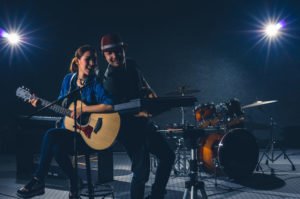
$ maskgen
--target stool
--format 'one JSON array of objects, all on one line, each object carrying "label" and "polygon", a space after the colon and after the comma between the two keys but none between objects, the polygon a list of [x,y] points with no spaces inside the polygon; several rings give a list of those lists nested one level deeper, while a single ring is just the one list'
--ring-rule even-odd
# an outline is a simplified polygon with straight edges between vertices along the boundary
[{"label": "stool", "polygon": [[[110,196],[114,199],[114,194],[113,187],[110,185],[105,185],[100,182],[101,181],[106,180],[107,182],[107,179],[99,179],[101,171],[100,172],[101,164],[102,164],[101,159],[105,159],[105,156],[104,158],[100,158],[103,153],[103,151],[101,155],[101,152],[97,152],[98,158],[98,183],[92,183],[91,170],[90,158],[90,154],[85,154],[86,170],[87,183],[83,183],[83,184],[82,188],[80,192],[80,196],[88,197],[89,199],[93,199],[96,197],[102,197],[102,199],[103,199],[108,196]],[[106,152],[104,151],[104,153],[108,153]],[[110,151],[111,153],[113,152],[111,151]]]}]

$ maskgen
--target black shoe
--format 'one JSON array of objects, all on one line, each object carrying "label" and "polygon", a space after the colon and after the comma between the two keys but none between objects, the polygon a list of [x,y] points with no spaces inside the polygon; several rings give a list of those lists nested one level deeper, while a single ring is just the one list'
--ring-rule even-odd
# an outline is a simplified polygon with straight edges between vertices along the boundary
[{"label": "black shoe", "polygon": [[75,192],[76,188],[74,186],[73,187],[71,182],[70,181],[70,186],[69,199],[80,199],[80,195],[81,189],[83,186],[83,182],[81,178],[78,178],[77,183],[77,190],[78,188],[77,192],[78,192],[76,196]]},{"label": "black shoe", "polygon": [[162,195],[156,195],[158,196],[154,195],[151,194],[146,197],[144,198],[147,199],[164,199],[164,194]]},{"label": "black shoe", "polygon": [[17,192],[17,196],[18,196],[22,198],[30,198],[34,196],[41,195],[45,193],[45,184],[42,182],[34,178],[32,180],[27,183],[24,187],[20,188]]},{"label": "black shoe", "polygon": [[164,195],[156,197],[152,195],[148,195],[148,196],[144,198],[146,199],[163,199],[164,197]]},{"label": "black shoe", "polygon": [[77,194],[77,195],[73,192],[69,192],[69,199],[81,199],[80,194]]}]

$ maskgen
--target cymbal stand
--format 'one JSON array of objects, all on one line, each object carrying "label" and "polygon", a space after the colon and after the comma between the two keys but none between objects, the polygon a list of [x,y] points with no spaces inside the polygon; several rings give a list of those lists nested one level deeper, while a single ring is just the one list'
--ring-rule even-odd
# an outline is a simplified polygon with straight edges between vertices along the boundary
[{"label": "cymbal stand", "polygon": [[[188,173],[187,162],[186,164],[187,158],[186,151],[184,145],[184,139],[180,138],[179,138],[176,143],[177,147],[175,152],[176,158],[176,163],[174,167],[174,174],[177,175],[185,175]],[[181,122],[182,128],[185,128],[186,123],[185,122],[185,112],[184,107],[180,107],[181,115]],[[179,88],[180,92],[181,92],[181,96],[184,96],[184,86],[183,88]],[[183,167],[181,167],[181,163],[183,163]],[[177,169],[176,167],[177,165]]]},{"label": "cymbal stand", "polygon": [[185,112],[184,107],[180,107],[181,111],[181,123],[183,127],[185,124]]},{"label": "cymbal stand", "polygon": [[[276,124],[274,121],[272,116],[270,116],[270,139],[269,143],[266,148],[266,149],[261,156],[258,162],[256,167],[256,171],[259,171],[259,168],[262,172],[262,167],[260,166],[261,160],[262,162],[263,157],[266,157],[266,165],[268,165],[270,160],[273,163],[280,157],[283,155],[284,159],[286,159],[290,162],[293,172],[295,169],[295,167],[293,163],[290,159],[288,155],[286,154],[285,150],[275,138],[274,131],[274,127]],[[275,144],[278,145],[279,148],[281,152],[279,155],[275,156],[274,152]],[[271,169],[271,174],[274,174],[274,169]]]},{"label": "cymbal stand", "polygon": [[[181,111],[181,123],[184,128],[185,125],[185,112],[184,107],[180,107]],[[184,96],[184,91],[183,90],[179,90],[181,91],[181,96]]]}]

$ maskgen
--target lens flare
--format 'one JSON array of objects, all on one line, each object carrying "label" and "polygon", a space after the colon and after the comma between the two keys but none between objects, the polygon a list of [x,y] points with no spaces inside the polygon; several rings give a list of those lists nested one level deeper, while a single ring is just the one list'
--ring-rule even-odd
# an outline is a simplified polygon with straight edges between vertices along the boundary
[{"label": "lens flare", "polygon": [[280,32],[280,29],[283,27],[282,24],[278,23],[276,24],[268,24],[265,29],[265,33],[267,37],[273,37],[277,36]]},{"label": "lens flare", "polygon": [[3,37],[5,37],[10,44],[13,45],[17,45],[21,40],[20,36],[16,33],[5,33]]}]

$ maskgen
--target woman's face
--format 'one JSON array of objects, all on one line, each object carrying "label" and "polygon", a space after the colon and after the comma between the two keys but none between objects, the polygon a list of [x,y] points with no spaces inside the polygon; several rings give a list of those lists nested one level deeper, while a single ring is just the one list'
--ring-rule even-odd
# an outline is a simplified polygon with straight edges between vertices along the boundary
[{"label": "woman's face", "polygon": [[80,59],[78,59],[78,73],[82,75],[87,76],[91,74],[94,70],[96,65],[96,58],[95,54],[91,54],[91,53],[92,52],[88,51],[84,53]]}]

